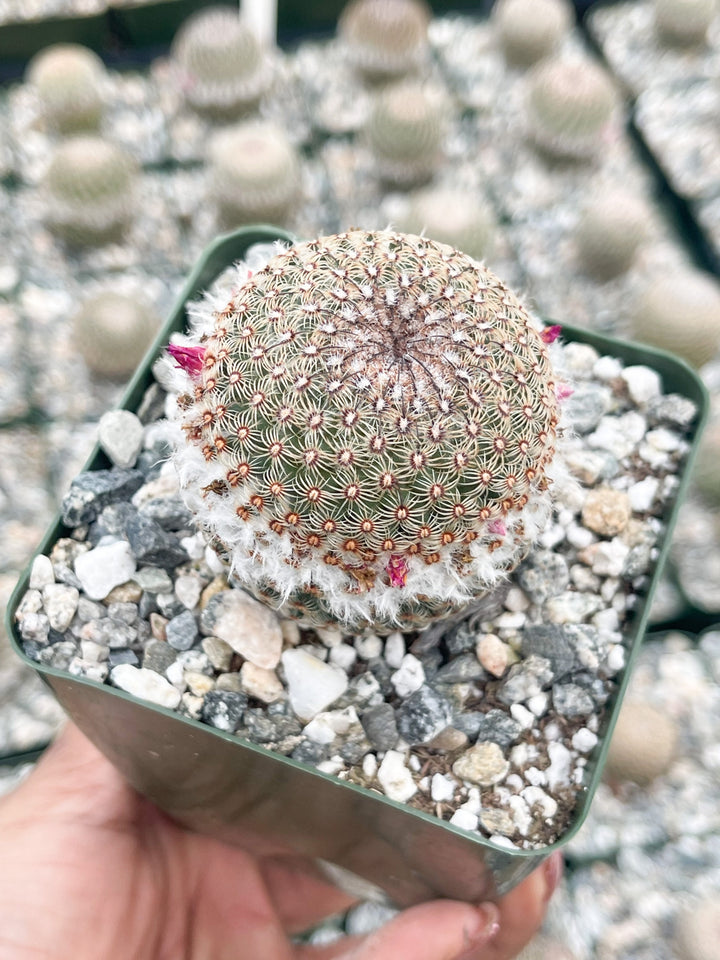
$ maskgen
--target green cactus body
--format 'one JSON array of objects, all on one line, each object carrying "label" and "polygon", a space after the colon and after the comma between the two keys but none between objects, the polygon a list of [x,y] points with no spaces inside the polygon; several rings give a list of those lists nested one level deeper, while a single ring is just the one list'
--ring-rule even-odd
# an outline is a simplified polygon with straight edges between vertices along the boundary
[{"label": "green cactus body", "polygon": [[48,227],[59,236],[73,244],[84,245],[113,241],[121,238],[135,212],[135,195],[138,176],[138,165],[132,156],[122,148],[90,134],[75,136],[64,141],[57,147],[44,180],[45,216]]},{"label": "green cactus body", "polygon": [[575,231],[575,239],[580,265],[587,274],[601,281],[609,280],[623,273],[629,269],[647,232],[649,214],[646,204],[634,194],[622,188],[599,185],[595,197],[583,209]]},{"label": "green cactus body", "polygon": [[27,81],[36,91],[47,126],[63,135],[86,131],[95,131],[99,126],[104,112],[104,98],[102,90],[106,74],[103,62],[92,50],[77,44],[55,44],[41,50],[30,62],[25,75]]},{"label": "green cactus body", "polygon": [[477,260],[482,260],[491,254],[494,246],[495,220],[488,204],[470,192],[449,187],[427,187],[411,195],[409,208],[402,224],[403,231],[423,235],[462,251]]},{"label": "green cactus body", "polygon": [[209,170],[210,194],[217,207],[220,221],[226,228],[249,222],[285,222],[300,199],[301,168],[299,155],[281,129],[267,122],[250,121],[218,132],[212,140],[209,152],[210,163]]},{"label": "green cactus body", "polygon": [[73,336],[76,347],[91,372],[100,377],[115,380],[126,380],[136,369],[150,345],[157,331],[159,319],[149,305],[139,298],[111,290],[106,290],[94,295],[85,302],[73,319]]},{"label": "green cactus body", "polygon": [[590,159],[601,148],[604,136],[614,117],[617,105],[616,92],[612,82],[604,70],[586,57],[540,61],[528,74],[527,105],[528,132],[537,145],[551,156],[563,159]]},{"label": "green cactus body", "polygon": [[254,109],[272,83],[273,73],[271,60],[247,25],[240,19],[237,12],[227,7],[210,7],[197,12],[182,25],[173,42],[171,56],[178,69],[180,84],[187,103],[198,112],[222,120],[231,119]]},{"label": "green cactus body", "polygon": [[377,94],[366,127],[366,138],[375,159],[377,172],[384,181],[397,187],[408,188],[428,181],[442,163],[447,104],[439,92],[415,81],[405,80],[388,86]]},{"label": "green cactus body", "polygon": [[490,271],[450,247],[407,234],[356,231],[299,244],[277,255],[238,287],[224,308],[202,307],[193,349],[197,365],[181,386],[175,459],[186,501],[219,551],[227,557],[240,584],[284,614],[314,626],[338,622],[353,629],[411,629],[485,594],[521,560],[546,521],[551,507],[548,471],[554,456],[558,413],[554,373],[543,337],[514,296]]},{"label": "green cactus body", "polygon": [[431,18],[431,10],[422,0],[351,0],[344,9],[338,23],[338,32],[344,44],[349,59],[356,68],[370,78],[397,77],[409,72],[418,66],[427,54],[428,42],[428,28]]},{"label": "green cactus body", "polygon": [[656,29],[661,39],[671,44],[681,46],[693,46],[703,44],[706,40],[708,30],[717,12],[717,0],[654,0],[654,16]]},{"label": "green cactus body", "polygon": [[556,51],[571,28],[573,14],[566,0],[498,0],[492,10],[492,21],[507,62],[514,66],[527,67]]},{"label": "green cactus body", "polygon": [[699,368],[714,358],[720,348],[720,288],[711,277],[691,268],[679,268],[674,272],[649,280],[638,296],[631,318],[632,333],[635,338],[682,357],[694,367]]}]

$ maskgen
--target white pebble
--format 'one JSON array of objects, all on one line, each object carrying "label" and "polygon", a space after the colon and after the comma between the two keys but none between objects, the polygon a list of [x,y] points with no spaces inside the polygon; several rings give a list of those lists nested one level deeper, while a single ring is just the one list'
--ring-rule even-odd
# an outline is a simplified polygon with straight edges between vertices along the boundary
[{"label": "white pebble", "polygon": [[539,805],[545,818],[553,818],[557,811],[558,805],[554,798],[549,795],[538,786],[530,786],[522,791],[521,795],[530,809],[536,804]]},{"label": "white pebble", "polygon": [[100,546],[76,557],[74,564],[74,570],[86,595],[93,600],[103,600],[113,588],[128,581],[136,571],[136,562],[127,541],[122,540]]},{"label": "white pebble", "polygon": [[357,637],[355,638],[354,645],[360,658],[364,660],[368,660],[373,659],[382,655],[383,647],[383,643],[381,639],[375,635],[371,634],[370,635]]},{"label": "white pebble", "polygon": [[134,666],[130,664],[120,664],[111,669],[110,678],[114,685],[140,699],[155,703],[169,709],[175,709],[180,702],[181,696],[179,691],[165,678],[151,670]]},{"label": "white pebble", "polygon": [[376,775],[378,767],[378,763],[375,754],[371,753],[367,753],[363,758],[362,765],[363,774],[369,779],[374,779]]},{"label": "white pebble", "polygon": [[343,643],[338,646],[330,648],[329,653],[329,662],[343,670],[347,673],[357,659],[357,652],[355,648],[346,643]]},{"label": "white pebble", "polygon": [[448,776],[439,773],[433,774],[431,785],[431,797],[436,802],[452,801],[457,785],[456,781]]},{"label": "white pebble", "polygon": [[381,763],[377,774],[378,780],[386,796],[401,803],[407,801],[418,791],[410,771],[405,765],[403,756],[400,752],[388,749]]},{"label": "white pebble", "polygon": [[549,766],[546,770],[547,782],[550,790],[554,790],[557,786],[566,786],[570,783],[572,754],[561,742],[552,742],[548,744],[548,753],[551,762]]},{"label": "white pebble", "polygon": [[464,809],[457,809],[450,819],[449,823],[464,830],[473,831],[477,830],[478,824],[478,816]]},{"label": "white pebble", "polygon": [[615,644],[610,649],[607,656],[607,668],[613,672],[617,672],[625,667],[625,651],[621,644]]},{"label": "white pebble", "polygon": [[534,766],[530,766],[525,770],[524,775],[527,782],[534,786],[539,786],[547,784],[547,777],[544,771]]},{"label": "white pebble", "polygon": [[593,369],[594,375],[599,379],[605,381],[610,381],[616,379],[622,372],[622,363],[615,357],[605,355],[600,357],[596,362]]},{"label": "white pebble", "polygon": [[629,394],[634,402],[640,405],[645,405],[651,400],[660,396],[662,389],[662,382],[658,373],[646,366],[639,365],[627,366],[620,375],[627,385]]},{"label": "white pebble", "polygon": [[54,574],[52,562],[47,556],[40,554],[33,559],[29,582],[29,588],[38,590],[49,584],[54,583]]},{"label": "white pebble", "polygon": [[175,594],[178,600],[189,610],[193,610],[199,602],[202,589],[202,584],[198,576],[192,575],[179,575],[176,580],[175,585]]},{"label": "white pebble", "polygon": [[653,476],[649,476],[644,479],[632,485],[627,491],[631,507],[636,512],[645,512],[650,510],[656,498],[659,486],[659,480]]},{"label": "white pebble", "polygon": [[348,676],[343,670],[319,660],[302,647],[285,650],[282,656],[290,703],[293,710],[300,719],[308,721],[336,700],[348,687]]},{"label": "white pebble", "polygon": [[598,737],[591,731],[584,727],[575,732],[572,738],[572,747],[582,753],[587,753],[595,747],[598,741]]},{"label": "white pebble", "polygon": [[240,679],[243,690],[251,696],[265,703],[272,703],[282,698],[284,694],[284,688],[275,671],[260,667],[248,660],[242,664],[240,671]]},{"label": "white pebble", "polygon": [[134,465],[143,446],[144,430],[142,423],[135,414],[127,410],[120,409],[107,412],[101,417],[98,427],[98,441],[100,446],[114,465],[122,469],[127,469]]},{"label": "white pebble", "polygon": [[396,669],[400,668],[406,652],[404,636],[398,632],[393,632],[386,638],[384,652],[384,659],[389,666]]},{"label": "white pebble", "polygon": [[549,697],[547,693],[541,692],[529,698],[526,702],[528,708],[535,717],[542,717],[548,709]]},{"label": "white pebble", "polygon": [[330,627],[318,627],[315,631],[322,644],[330,649],[338,646],[343,643],[343,634],[338,628]]},{"label": "white pebble", "polygon": [[510,707],[511,716],[519,723],[523,730],[527,730],[532,728],[536,719],[534,714],[522,704],[512,704]]},{"label": "white pebble", "polygon": [[[476,657],[484,669],[493,676],[500,677],[506,672],[510,658],[510,651],[507,644],[502,641],[497,635],[489,633],[481,636],[476,645]],[[521,611],[517,611],[522,617],[526,615]],[[509,614],[512,616],[517,614]]]},{"label": "white pebble", "polygon": [[423,665],[413,654],[406,654],[403,658],[400,667],[391,675],[390,679],[397,693],[400,697],[404,698],[420,688],[425,683],[425,677]]}]

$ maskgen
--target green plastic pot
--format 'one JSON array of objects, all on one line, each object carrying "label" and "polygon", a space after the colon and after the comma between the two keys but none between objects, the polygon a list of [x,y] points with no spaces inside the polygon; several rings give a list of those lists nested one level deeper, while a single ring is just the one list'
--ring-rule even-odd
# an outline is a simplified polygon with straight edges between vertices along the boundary
[{"label": "green plastic pot", "polygon": [[[29,581],[29,567],[15,590],[7,611],[7,629],[17,653],[48,683],[71,718],[135,787],[184,826],[258,852],[299,854],[336,865],[378,886],[397,905],[404,906],[439,896],[479,902],[505,893],[529,873],[561,843],[538,850],[513,850],[500,847],[434,817],[203,724],[154,705],[142,702],[115,688],[79,678],[27,659],[13,617]],[[273,227],[248,227],[219,238],[206,251],[189,278],[168,321],[129,386],[121,407],[136,410],[151,379],[151,364],[173,332],[184,328],[186,302],[210,285],[223,268],[242,257],[252,243],[293,238]],[[588,761],[586,789],[580,793],[574,819],[560,842],[568,841],[581,826],[602,771],[609,739],[636,654],[644,634],[652,595],[669,546],[671,532],[689,477],[692,455],[684,466],[677,498],[665,521],[666,529],[652,581],[636,612],[629,644],[628,663],[605,726],[603,740]],[[626,363],[651,365],[662,377],[665,389],[692,399],[699,408],[692,453],[708,408],[708,396],[693,370],[666,353],[563,326],[564,338],[586,342]],[[38,550],[46,554],[57,539],[68,534],[58,518]],[[86,469],[102,469],[109,465],[97,448]]]}]

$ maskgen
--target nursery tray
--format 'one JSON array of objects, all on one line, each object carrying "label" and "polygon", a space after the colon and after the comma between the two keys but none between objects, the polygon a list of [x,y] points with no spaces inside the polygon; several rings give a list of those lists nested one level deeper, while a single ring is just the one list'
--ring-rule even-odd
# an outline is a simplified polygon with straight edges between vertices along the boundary
[{"label": "nursery tray", "polygon": [[[672,530],[687,484],[700,430],[708,409],[708,395],[695,373],[682,362],[663,352],[562,325],[564,339],[585,342],[630,364],[648,364],[661,375],[665,390],[688,396],[699,408],[689,456],[682,469],[677,497],[664,522],[666,526],[651,583],[628,629],[628,661],[604,722],[603,737],[587,763],[587,785],[579,794],[573,821],[560,842],[540,849],[523,850],[504,848],[434,817],[250,743],[234,735],[136,699],[122,691],[36,663],[25,656],[14,615],[28,585],[31,566],[23,574],[7,607],[7,630],[17,654],[47,682],[71,718],[136,788],[186,827],[259,852],[300,854],[341,867],[379,887],[398,907],[439,897],[477,901],[502,895],[532,871],[553,850],[572,837],[583,822],[602,771],[609,740],[637,651],[644,635],[652,597],[669,546]],[[208,248],[187,281],[168,320],[129,385],[120,406],[135,410],[152,380],[151,365],[174,331],[185,329],[185,304],[209,286],[224,267],[241,258],[252,243],[292,238],[274,227],[245,228],[221,237]],[[56,541],[69,533],[58,518],[37,551],[47,554]],[[85,469],[108,468],[106,456],[96,447]]]}]

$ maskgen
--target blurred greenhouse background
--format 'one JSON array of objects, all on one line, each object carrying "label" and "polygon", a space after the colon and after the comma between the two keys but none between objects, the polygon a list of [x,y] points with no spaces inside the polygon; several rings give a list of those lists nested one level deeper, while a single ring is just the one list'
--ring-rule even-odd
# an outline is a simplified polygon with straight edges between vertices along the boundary
[{"label": "blurred greenhouse background", "polygon": [[[639,0],[572,4],[570,0],[424,1],[420,0],[264,0],[224,5],[175,0],[0,0],[0,582],[3,606],[95,441],[98,420],[118,399],[201,251],[215,235],[246,222],[273,222],[304,238],[354,226],[422,231],[482,259],[545,318],[661,346],[695,366],[711,393],[713,410],[652,614],[652,629],[631,685],[633,708],[619,725],[609,770],[584,828],[566,849],[567,874],[541,936],[523,957],[551,960],[707,960],[702,932],[720,924],[720,157],[720,6],[713,0]],[[12,651],[4,633],[0,641],[0,790],[10,789],[53,735],[62,717],[52,698]],[[317,941],[368,928],[386,918],[386,908],[364,904],[313,934]],[[392,29],[376,19],[378,6],[394,7]]]}]

